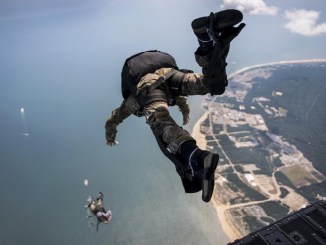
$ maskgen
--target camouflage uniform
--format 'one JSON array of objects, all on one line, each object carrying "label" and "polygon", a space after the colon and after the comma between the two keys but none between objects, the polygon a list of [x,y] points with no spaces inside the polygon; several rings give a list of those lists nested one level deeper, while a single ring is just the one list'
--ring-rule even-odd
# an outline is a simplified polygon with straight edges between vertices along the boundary
[{"label": "camouflage uniform", "polygon": [[[106,130],[106,138],[108,143],[115,141],[117,131],[116,128],[125,119],[132,114],[137,114],[143,106],[142,114],[146,117],[146,121],[155,132],[157,136],[161,138],[171,153],[176,154],[178,149],[183,142],[190,140],[195,141],[188,132],[178,125],[170,115],[169,110],[168,112],[169,101],[173,99],[169,92],[161,86],[156,89],[164,90],[168,101],[156,101],[147,105],[140,105],[140,104],[133,95],[129,96],[128,99],[124,100],[119,108],[115,109],[107,121],[105,126]],[[187,95],[203,95],[209,92],[204,80],[204,75],[199,73],[186,73],[181,84],[181,95],[175,98],[176,105],[178,105],[179,109],[183,115],[184,119],[188,117],[190,111],[187,99]],[[152,73],[145,75],[140,81],[137,86],[137,91],[141,91],[145,89],[167,73],[171,71],[171,68],[161,68]]]},{"label": "camouflage uniform", "polygon": [[[196,62],[202,69],[203,74],[197,73],[190,73],[184,70],[175,70],[171,71],[172,67],[177,69],[176,62],[161,57],[156,59],[152,58],[135,61],[139,70],[127,70],[130,59],[138,56],[133,56],[126,60],[122,74],[122,92],[125,99],[120,107],[113,111],[105,126],[107,145],[115,145],[116,129],[118,124],[132,114],[140,114],[146,117],[146,121],[152,131],[163,154],[173,162],[181,179],[186,193],[194,193],[202,190],[202,201],[210,202],[214,188],[214,175],[219,159],[219,154],[199,149],[195,141],[188,132],[178,125],[169,114],[168,107],[177,104],[184,116],[184,125],[189,117],[189,107],[187,101],[187,95],[204,95],[208,93],[215,95],[223,94],[227,85],[226,64],[226,58],[228,54],[230,42],[237,36],[246,24],[242,23],[237,27],[233,26],[242,21],[243,16],[241,11],[229,9],[195,19],[192,23],[192,28],[199,42],[199,47],[195,53]],[[150,66],[146,68],[147,61]],[[129,74],[123,74],[126,70]],[[133,95],[128,97],[129,93]]]},{"label": "camouflage uniform", "polygon": [[93,199],[89,205],[89,207],[91,211],[95,216],[97,212],[103,212],[101,211],[105,212],[104,207],[103,209],[103,205],[102,201],[103,202],[102,198],[98,198],[95,200]]}]

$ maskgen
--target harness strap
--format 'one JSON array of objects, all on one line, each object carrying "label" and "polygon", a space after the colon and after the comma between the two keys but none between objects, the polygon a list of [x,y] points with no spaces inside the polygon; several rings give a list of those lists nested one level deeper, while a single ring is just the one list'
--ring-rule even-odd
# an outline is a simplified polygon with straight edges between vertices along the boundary
[{"label": "harness strap", "polygon": [[[161,76],[149,86],[145,87],[147,88],[142,90],[137,94],[136,95],[136,99],[141,105],[143,107],[152,102],[160,100],[165,101],[168,103],[168,99],[166,95],[171,95],[168,88],[167,89],[166,84],[165,82],[170,79],[173,75],[177,73],[177,70],[173,69],[167,73],[163,76]],[[162,85],[161,89],[158,88]]]},{"label": "harness strap", "polygon": [[185,75],[185,73],[180,71],[176,71],[173,75],[173,76],[169,81],[168,86],[170,90],[172,95],[175,96],[179,96],[181,92],[181,85],[184,79]]},{"label": "harness strap", "polygon": [[152,85],[147,88],[147,92],[148,94],[164,83],[166,81],[170,79],[173,75],[177,73],[177,70],[173,69],[172,70],[168,72],[168,73],[163,76],[159,77],[159,79],[157,79]]}]

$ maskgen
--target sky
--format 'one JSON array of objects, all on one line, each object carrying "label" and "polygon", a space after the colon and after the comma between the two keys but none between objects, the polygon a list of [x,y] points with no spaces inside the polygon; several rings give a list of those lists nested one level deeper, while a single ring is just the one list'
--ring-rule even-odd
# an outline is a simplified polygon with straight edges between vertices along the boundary
[{"label": "sky", "polygon": [[[0,107],[6,105],[6,97],[13,99],[15,95],[17,105],[20,109],[29,98],[47,101],[50,106],[56,103],[73,106],[77,99],[57,101],[56,92],[66,93],[78,87],[83,97],[90,93],[97,96],[99,105],[109,104],[109,110],[116,107],[121,103],[120,84],[120,72],[126,58],[141,51],[155,49],[171,53],[175,58],[179,67],[201,72],[194,58],[194,52],[199,46],[191,28],[191,20],[222,9],[233,8],[241,10],[244,15],[243,22],[247,24],[240,34],[231,44],[231,49],[229,53],[227,71],[229,75],[243,68],[272,62],[308,59],[322,59],[326,58],[326,2],[322,0],[223,0],[164,0],[54,0],[1,0],[0,5],[0,75],[0,88],[4,94],[0,99]],[[91,89],[87,86],[91,82],[95,84]],[[24,86],[20,93],[17,89],[20,85]],[[46,98],[44,94],[53,91]],[[62,86],[68,88],[62,92]],[[45,93],[35,93],[41,90]]]},{"label": "sky", "polygon": [[236,46],[239,53],[237,62],[241,62],[245,67],[244,63],[255,64],[285,60],[325,58],[325,51],[322,44],[326,42],[326,2],[321,0],[303,1],[302,0],[296,1],[282,1],[272,0],[268,1],[256,0],[226,0],[220,5],[226,8],[235,8],[241,10],[244,14],[244,20],[247,24],[246,29],[241,34],[242,45]]},{"label": "sky", "polygon": [[306,36],[316,36],[321,35],[326,33],[326,23],[318,23],[320,16],[321,12],[312,8],[317,1],[311,1],[309,8],[305,8],[306,6],[300,4],[300,1],[296,1],[296,6],[288,9],[278,5],[276,2],[270,1],[268,3],[261,0],[253,0],[249,1],[243,0],[225,0],[221,6],[224,8],[234,8],[239,10],[250,15],[262,15],[279,16],[280,13],[285,18],[285,22],[283,25],[284,28],[291,32]]},{"label": "sky", "polygon": [[[164,48],[175,52],[178,59],[189,59],[189,56],[182,56],[186,53],[191,55],[196,44],[190,28],[190,23],[193,18],[208,14],[213,11],[229,8],[235,8],[241,10],[244,14],[244,22],[248,25],[234,43],[234,49],[230,55],[229,64],[239,63],[233,68],[237,69],[243,66],[282,60],[322,58],[326,57],[326,52],[322,45],[326,40],[326,2],[322,0],[264,0],[190,0],[186,1],[130,0],[121,1],[115,0],[55,0],[3,0],[0,4],[0,31],[8,37],[1,41],[2,60],[16,52],[19,57],[22,46],[27,45],[19,38],[25,38],[27,34],[29,42],[41,41],[40,53],[45,41],[56,43],[55,47],[51,46],[51,49],[65,52],[64,48],[71,48],[68,53],[81,48],[87,49],[86,44],[98,46],[99,45],[115,55],[116,51],[120,51],[117,57],[121,64],[123,59],[135,51],[151,48]],[[8,54],[8,48],[14,48],[13,53]],[[78,40],[77,47],[70,42],[74,42]],[[94,47],[88,47],[89,51]],[[83,32],[86,36],[81,36]],[[33,54],[37,55],[33,49]]]}]

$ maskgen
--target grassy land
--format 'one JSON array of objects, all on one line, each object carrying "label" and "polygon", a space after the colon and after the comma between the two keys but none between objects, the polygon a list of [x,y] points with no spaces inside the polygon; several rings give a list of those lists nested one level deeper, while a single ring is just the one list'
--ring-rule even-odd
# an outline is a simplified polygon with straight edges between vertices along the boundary
[{"label": "grassy land", "polygon": [[307,172],[303,167],[299,166],[295,165],[297,166],[292,166],[286,167],[281,170],[283,174],[287,176],[287,178],[291,181],[294,186],[303,186],[308,185],[315,182],[315,180],[311,175],[311,173]]},{"label": "grassy land", "polygon": [[244,193],[244,198],[240,197],[230,200],[230,203],[233,204],[238,203],[245,202],[249,200],[252,201],[257,201],[264,200],[267,198],[266,197],[254,189],[246,185],[239,179],[237,175],[232,173],[225,176],[229,182],[229,186],[231,187],[233,191],[237,192],[241,192]]}]

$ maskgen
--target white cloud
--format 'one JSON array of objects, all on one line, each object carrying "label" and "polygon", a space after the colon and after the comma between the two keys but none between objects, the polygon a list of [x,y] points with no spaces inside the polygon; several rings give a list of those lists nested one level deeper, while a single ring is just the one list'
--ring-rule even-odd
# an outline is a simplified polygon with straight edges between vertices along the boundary
[{"label": "white cloud", "polygon": [[240,11],[255,15],[276,15],[278,10],[278,8],[274,6],[267,6],[264,0],[224,0],[222,6],[222,8],[231,8],[240,10]]},{"label": "white cloud", "polygon": [[288,22],[284,27],[294,33],[296,33],[307,36],[314,36],[324,34],[326,34],[326,22],[321,24],[316,24],[317,20],[319,17],[320,13],[316,11],[301,9],[297,10],[295,10],[285,11],[285,17],[287,18]]}]

